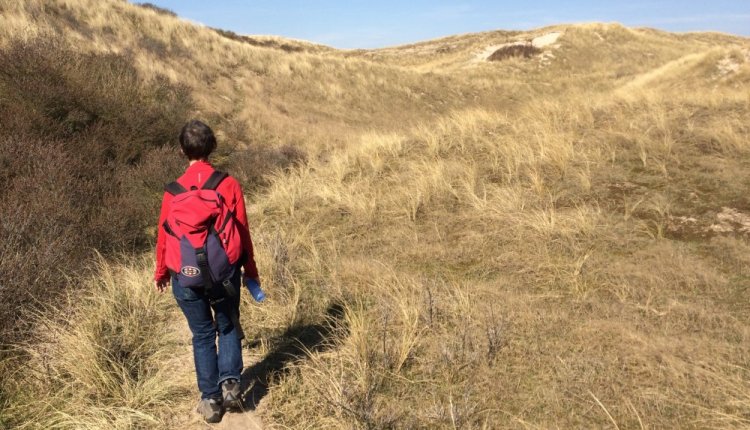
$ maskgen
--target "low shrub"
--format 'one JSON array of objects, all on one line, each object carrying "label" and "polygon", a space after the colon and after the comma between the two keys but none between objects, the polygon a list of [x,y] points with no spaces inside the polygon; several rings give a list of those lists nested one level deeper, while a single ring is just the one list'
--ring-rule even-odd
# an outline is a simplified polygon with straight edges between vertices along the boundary
[{"label": "low shrub", "polygon": [[39,38],[28,42],[16,41],[0,52],[0,113],[9,124],[4,129],[37,137],[59,139],[67,148],[95,163],[115,162],[133,164],[148,149],[158,147],[173,140],[192,106],[187,88],[170,84],[165,77],[146,82],[141,79],[130,58],[113,54],[81,54],[61,42],[48,38]]},{"label": "low shrub", "polygon": [[177,175],[180,169],[173,142],[193,106],[187,89],[168,83],[166,79],[142,80],[128,57],[111,54],[83,54],[51,37],[12,42],[0,51],[0,115],[3,119],[3,134],[0,138],[0,200],[0,236],[0,342],[20,337],[29,329],[20,316],[24,311],[54,300],[74,278],[84,272],[95,250],[106,254],[146,247],[153,238],[147,228],[158,209],[162,184]]},{"label": "low shrub", "polygon": [[287,144],[274,147],[254,146],[248,149],[235,152],[228,158],[223,167],[233,174],[242,184],[246,191],[252,192],[269,185],[273,174],[279,171],[283,171],[306,161],[307,156],[300,148]]},{"label": "low shrub", "polygon": [[542,52],[541,50],[530,43],[525,43],[523,44],[512,44],[504,46],[496,50],[493,54],[488,57],[488,61],[502,61],[511,58],[519,57],[530,58]]}]

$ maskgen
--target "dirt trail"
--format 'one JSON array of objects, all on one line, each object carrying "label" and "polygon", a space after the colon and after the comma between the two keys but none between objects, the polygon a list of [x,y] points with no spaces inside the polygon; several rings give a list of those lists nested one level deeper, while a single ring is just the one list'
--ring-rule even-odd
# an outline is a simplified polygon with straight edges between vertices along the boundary
[{"label": "dirt trail", "polygon": [[[195,411],[198,399],[193,362],[191,340],[191,334],[182,314],[177,311],[174,317],[174,329],[179,335],[179,346],[175,352],[175,362],[179,364],[173,367],[175,382],[188,394],[186,404],[182,406],[178,412],[183,417],[175,419],[172,427],[179,430],[198,429],[245,430],[260,430],[264,428],[261,420],[251,410],[240,413],[226,413],[219,424],[207,424]],[[247,348],[243,348],[243,362],[246,368],[250,366],[256,361],[257,357],[251,355]],[[250,381],[245,380],[247,372],[243,372],[243,379],[242,383],[243,391],[246,391]]]}]

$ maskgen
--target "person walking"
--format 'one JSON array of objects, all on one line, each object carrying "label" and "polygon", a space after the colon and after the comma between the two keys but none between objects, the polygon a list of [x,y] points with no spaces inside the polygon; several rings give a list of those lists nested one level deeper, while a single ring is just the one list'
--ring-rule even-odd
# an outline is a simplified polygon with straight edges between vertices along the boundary
[{"label": "person walking", "polygon": [[191,120],[182,128],[179,139],[182,154],[187,158],[189,165],[183,175],[165,187],[159,219],[156,247],[156,266],[154,280],[156,289],[163,294],[171,280],[173,294],[186,319],[191,332],[196,377],[201,396],[197,411],[209,423],[220,422],[226,409],[242,408],[239,380],[243,366],[241,350],[242,331],[239,322],[239,297],[241,277],[255,299],[260,301],[264,298],[260,284],[246,212],[244,196],[240,185],[236,179],[213,168],[207,159],[217,145],[214,133],[209,126],[198,120]]}]

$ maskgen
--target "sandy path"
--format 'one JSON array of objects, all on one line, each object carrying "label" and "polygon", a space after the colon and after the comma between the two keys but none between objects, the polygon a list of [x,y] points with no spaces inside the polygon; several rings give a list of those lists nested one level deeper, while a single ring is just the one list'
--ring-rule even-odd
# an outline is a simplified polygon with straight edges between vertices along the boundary
[{"label": "sandy path", "polygon": [[[183,418],[176,418],[172,427],[176,429],[185,430],[189,429],[258,430],[263,429],[262,421],[251,411],[225,414],[221,422],[217,424],[206,424],[195,410],[199,396],[196,385],[192,354],[191,334],[183,315],[177,310],[174,317],[174,330],[178,333],[179,339],[178,349],[176,348],[173,367],[175,375],[173,380],[187,393],[191,393],[187,396],[186,403],[177,411]],[[243,348],[243,361],[246,369],[257,360],[257,356],[251,356],[247,348]],[[243,390],[248,386],[249,381],[243,380]]]}]

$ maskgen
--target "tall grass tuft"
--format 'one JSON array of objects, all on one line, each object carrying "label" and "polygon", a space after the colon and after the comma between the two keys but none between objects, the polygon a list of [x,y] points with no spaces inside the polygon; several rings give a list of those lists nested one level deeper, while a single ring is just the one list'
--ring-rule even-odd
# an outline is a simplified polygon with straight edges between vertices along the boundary
[{"label": "tall grass tuft", "polygon": [[13,403],[2,411],[9,427],[23,429],[100,429],[163,428],[182,393],[172,378],[173,354],[177,343],[173,323],[174,314],[170,298],[154,292],[151,280],[152,263],[151,256],[139,258],[125,258],[115,265],[100,259],[94,276],[85,281],[77,290],[68,292],[64,301],[47,309],[35,317],[34,332],[20,344],[26,358],[11,374],[3,375],[2,391]]}]

